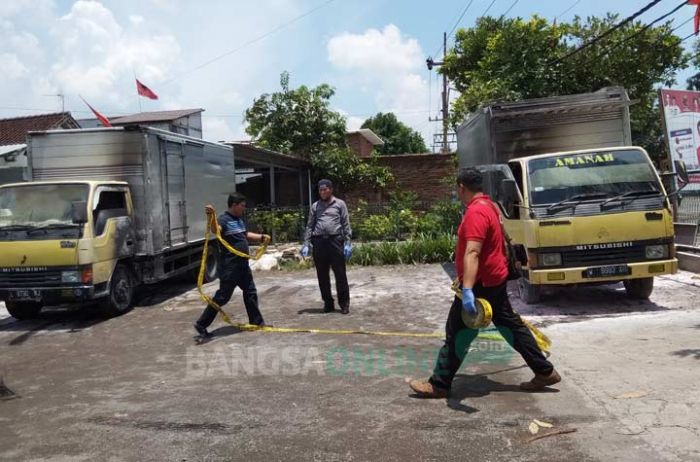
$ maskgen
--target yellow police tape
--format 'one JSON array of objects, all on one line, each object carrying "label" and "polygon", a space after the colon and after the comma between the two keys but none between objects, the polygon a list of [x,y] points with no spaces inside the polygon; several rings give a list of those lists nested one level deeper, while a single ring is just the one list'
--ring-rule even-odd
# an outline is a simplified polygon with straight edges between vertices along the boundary
[{"label": "yellow police tape", "polygon": [[[332,329],[298,328],[286,328],[254,325],[242,323],[234,323],[223,309],[208,295],[203,290],[205,272],[208,255],[208,248],[212,225],[216,230],[215,237],[226,250],[240,257],[249,259],[258,260],[265,252],[269,243],[269,239],[265,239],[254,255],[247,254],[239,251],[230,245],[221,235],[220,229],[216,221],[216,212],[208,215],[201,261],[197,281],[197,288],[202,300],[210,306],[214,307],[220,314],[223,321],[235,328],[246,331],[255,331],[285,333],[307,333],[341,335],[361,335],[395,337],[424,338],[444,338],[444,333],[438,332],[429,333],[409,332],[396,332]],[[523,321],[533,333],[542,351],[548,351],[551,344],[548,338],[528,322],[523,319]],[[477,336],[482,339],[500,341],[504,340],[502,336],[498,334],[481,333]],[[455,291],[460,299],[462,292]]]},{"label": "yellow police tape", "polygon": [[[551,341],[548,337],[532,324],[528,321],[521,317],[514,309],[514,312],[521,320],[530,331],[535,339],[540,350],[546,353],[549,353],[551,348]],[[461,300],[462,299],[462,295],[460,287],[460,282],[457,277],[453,282],[451,287],[456,296]],[[490,311],[490,304],[487,303],[482,305]],[[487,317],[490,319],[491,316],[486,313],[482,317]],[[480,307],[478,303],[476,307]]]}]

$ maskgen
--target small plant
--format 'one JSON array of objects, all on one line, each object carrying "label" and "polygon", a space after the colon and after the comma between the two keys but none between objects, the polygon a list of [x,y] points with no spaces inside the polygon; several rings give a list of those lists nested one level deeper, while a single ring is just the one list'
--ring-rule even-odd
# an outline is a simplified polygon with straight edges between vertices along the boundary
[{"label": "small plant", "polygon": [[437,263],[447,262],[453,259],[456,237],[448,234],[442,234],[435,236],[419,235],[413,239],[401,242],[382,242],[357,245],[349,264],[366,266],[381,265],[404,264]]}]

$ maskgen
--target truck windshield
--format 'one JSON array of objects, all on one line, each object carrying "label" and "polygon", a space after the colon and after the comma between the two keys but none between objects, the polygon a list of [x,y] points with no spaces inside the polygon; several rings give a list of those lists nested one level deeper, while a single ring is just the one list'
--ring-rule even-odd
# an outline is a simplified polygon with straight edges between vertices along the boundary
[{"label": "truck windshield", "polygon": [[[529,160],[528,165],[529,187],[532,206],[546,206],[549,213],[565,210],[575,213],[577,204],[584,202],[592,202],[623,206],[635,200],[656,196],[655,202],[662,198],[660,186],[652,165],[641,150],[606,151],[578,154],[572,154]],[[625,197],[624,201],[612,202],[619,197]]]},{"label": "truck windshield", "polygon": [[[29,184],[27,185],[15,186],[0,188],[0,233],[5,234],[9,232],[21,232],[34,236],[40,236],[48,234],[48,230],[60,231],[65,234],[70,228],[78,228],[72,221],[72,201],[87,201],[89,190],[88,185],[75,184],[38,185]],[[43,229],[47,232],[36,232]]]}]

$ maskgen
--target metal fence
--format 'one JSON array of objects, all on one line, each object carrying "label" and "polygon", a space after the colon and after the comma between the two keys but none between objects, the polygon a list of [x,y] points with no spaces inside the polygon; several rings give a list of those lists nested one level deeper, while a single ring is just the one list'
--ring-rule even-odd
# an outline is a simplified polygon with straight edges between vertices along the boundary
[{"label": "metal fence", "polygon": [[694,195],[686,195],[684,194],[677,212],[677,215],[675,221],[679,223],[690,224],[698,224],[700,221],[700,195],[692,194]]}]

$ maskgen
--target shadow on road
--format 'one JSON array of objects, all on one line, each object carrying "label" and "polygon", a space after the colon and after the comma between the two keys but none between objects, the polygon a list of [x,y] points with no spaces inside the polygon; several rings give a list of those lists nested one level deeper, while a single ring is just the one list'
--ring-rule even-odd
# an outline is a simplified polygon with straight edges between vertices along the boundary
[{"label": "shadow on road", "polygon": [[15,346],[23,344],[36,333],[42,331],[55,331],[59,330],[71,333],[79,332],[83,330],[108,320],[98,311],[94,305],[72,306],[65,305],[58,307],[46,307],[35,319],[19,321],[13,318],[9,318],[3,321],[0,325],[0,332],[21,332],[21,334],[11,340],[7,344],[11,346]]},{"label": "shadow on road", "polygon": [[671,353],[672,355],[684,358],[687,357],[694,357],[694,359],[699,360],[700,360],[700,349],[682,349],[684,350],[679,350]]}]

